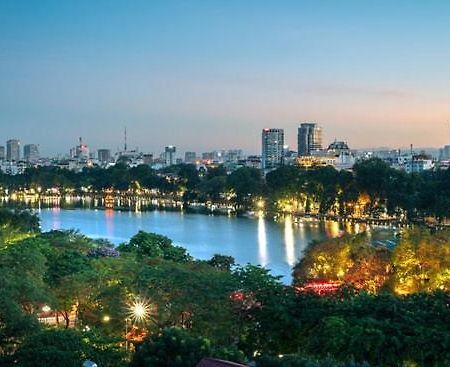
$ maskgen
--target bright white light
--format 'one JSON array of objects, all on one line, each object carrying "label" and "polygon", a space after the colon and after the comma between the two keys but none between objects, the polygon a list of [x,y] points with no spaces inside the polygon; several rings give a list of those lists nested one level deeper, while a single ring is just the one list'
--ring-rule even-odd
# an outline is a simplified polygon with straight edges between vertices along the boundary
[{"label": "bright white light", "polygon": [[52,310],[51,309],[48,305],[46,305],[42,307],[42,311],[46,313]]},{"label": "bright white light", "polygon": [[130,305],[128,315],[131,320],[137,323],[145,322],[148,318],[150,315],[151,307],[150,303],[146,300],[141,298],[136,298]]},{"label": "bright white light", "polygon": [[261,215],[258,220],[258,239],[259,261],[262,266],[268,265],[267,264],[267,240],[265,222],[264,218]]},{"label": "bright white light", "polygon": [[293,226],[292,218],[289,214],[285,219],[284,238],[285,242],[286,260],[288,264],[292,267],[295,263],[296,259],[295,252],[295,240]]}]

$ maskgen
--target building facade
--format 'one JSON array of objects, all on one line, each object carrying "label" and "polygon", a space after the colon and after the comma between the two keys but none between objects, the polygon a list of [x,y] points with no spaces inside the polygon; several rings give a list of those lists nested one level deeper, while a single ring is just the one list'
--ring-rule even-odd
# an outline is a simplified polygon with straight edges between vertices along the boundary
[{"label": "building facade", "polygon": [[299,126],[298,131],[298,157],[311,155],[314,151],[318,151],[322,150],[322,129],[315,123],[310,122],[306,123],[303,123]]},{"label": "building facade", "polygon": [[174,146],[166,146],[165,149],[164,156],[165,160],[165,164],[166,166],[170,166],[176,164],[176,147]]},{"label": "building facade", "polygon": [[99,163],[103,164],[107,164],[111,162],[112,160],[111,151],[108,149],[98,149],[97,153],[98,155],[98,159]]},{"label": "building facade", "polygon": [[276,128],[266,128],[262,130],[262,169],[265,171],[271,170],[276,168],[283,164],[284,142],[284,130]]},{"label": "building facade", "polygon": [[36,163],[39,159],[40,158],[39,153],[39,149],[37,145],[35,144],[27,144],[25,145],[24,146],[24,160],[30,163]]},{"label": "building facade", "polygon": [[410,162],[406,163],[404,167],[406,172],[409,173],[420,173],[424,171],[432,170],[434,167],[434,163],[432,158],[433,157],[422,154],[418,154],[420,155],[416,155],[412,156],[412,158]]},{"label": "building facade", "polygon": [[190,164],[192,164],[196,162],[197,158],[196,152],[185,152],[185,160],[184,158],[185,163]]},{"label": "building facade", "polygon": [[11,139],[7,141],[7,147],[6,160],[11,162],[12,161],[16,161],[16,162],[20,160],[20,141],[16,139]]},{"label": "building facade", "polygon": [[5,152],[5,148],[4,146],[0,146],[0,161],[1,161],[5,160],[6,156]]}]

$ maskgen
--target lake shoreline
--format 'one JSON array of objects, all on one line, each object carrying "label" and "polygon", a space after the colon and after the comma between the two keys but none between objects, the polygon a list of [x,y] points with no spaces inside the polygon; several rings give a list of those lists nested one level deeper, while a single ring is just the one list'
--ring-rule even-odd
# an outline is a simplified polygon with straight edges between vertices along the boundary
[{"label": "lake shoreline", "polygon": [[290,283],[292,268],[303,255],[305,248],[312,242],[340,236],[344,233],[358,233],[366,228],[362,225],[355,225],[326,221],[296,221],[291,217],[276,220],[272,218],[207,215],[164,211],[139,212],[80,208],[37,208],[33,211],[40,217],[42,231],[74,229],[90,238],[105,238],[115,245],[126,242],[140,230],[164,235],[172,239],[175,244],[184,248],[194,257],[200,260],[210,259],[215,253],[234,257],[237,263],[259,265],[271,270],[272,275],[282,275],[285,283]]}]

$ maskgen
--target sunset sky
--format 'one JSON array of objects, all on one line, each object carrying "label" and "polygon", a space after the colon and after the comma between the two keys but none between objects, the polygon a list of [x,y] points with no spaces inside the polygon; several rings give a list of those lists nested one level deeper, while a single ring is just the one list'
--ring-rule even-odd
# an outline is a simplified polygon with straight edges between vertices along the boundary
[{"label": "sunset sky", "polygon": [[404,147],[412,143],[416,146],[441,146],[450,142],[450,1],[379,0],[241,1],[65,0],[46,1],[0,0],[0,146],[8,138],[17,137],[24,143],[39,143],[44,154],[66,153],[81,135],[92,148],[108,147],[114,150],[122,145],[123,127],[128,126],[129,146],[158,154],[166,144],[176,145],[179,151],[194,150],[198,152],[222,148],[241,148],[250,153],[260,152],[260,130],[265,127],[283,127],[288,144],[296,149],[296,128],[301,121],[317,121],[323,128],[326,141],[345,139],[352,148],[381,146]]}]

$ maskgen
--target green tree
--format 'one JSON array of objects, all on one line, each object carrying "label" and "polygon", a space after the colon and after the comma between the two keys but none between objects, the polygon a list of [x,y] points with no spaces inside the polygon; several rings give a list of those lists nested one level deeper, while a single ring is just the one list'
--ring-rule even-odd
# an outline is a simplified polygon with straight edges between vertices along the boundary
[{"label": "green tree", "polygon": [[132,360],[131,367],[145,367],[149,366],[156,367],[194,367],[199,363],[202,358],[211,356],[212,352],[212,347],[211,343],[208,339],[198,336],[194,336],[182,329],[176,328],[169,328],[162,331],[161,335],[152,336],[145,339],[143,343],[138,348]]},{"label": "green tree", "polygon": [[172,245],[172,240],[165,236],[153,233],[148,233],[140,230],[136,235],[131,238],[129,242],[118,247],[118,251],[131,252],[135,252],[140,257],[148,257],[150,258],[159,257],[176,262],[185,262],[190,260],[191,258],[184,248]]},{"label": "green tree", "polygon": [[264,182],[263,182],[260,170],[252,168],[242,167],[244,168],[240,168],[229,175],[227,181],[227,185],[229,189],[233,190],[236,195],[236,204],[240,206],[244,205],[249,205],[250,199],[253,196],[262,194],[264,190]]},{"label": "green tree", "polygon": [[46,261],[45,257],[41,252],[42,241],[34,238],[30,238],[25,241],[19,242],[0,250],[0,356],[8,355],[12,353],[16,345],[21,341],[23,337],[37,328],[37,322],[33,314],[39,309],[41,305],[48,301],[47,289],[43,280],[46,267]]},{"label": "green tree", "polygon": [[231,271],[231,269],[235,264],[235,260],[232,256],[228,256],[217,254],[215,254],[211,259],[207,261],[208,264],[220,270],[227,271]]},{"label": "green tree", "polygon": [[155,259],[139,269],[134,292],[144,296],[155,305],[155,312],[152,316],[153,321],[161,328],[171,326],[178,326],[191,329],[195,333],[206,337],[221,345],[229,345],[236,340],[235,329],[236,323],[230,298],[231,293],[237,289],[237,285],[231,274],[212,267],[203,262],[181,263],[175,263],[159,259]]},{"label": "green tree", "polygon": [[48,330],[43,330],[35,334],[30,335],[19,348],[15,356],[19,366],[24,367],[46,366],[65,367],[79,367],[88,356],[88,348],[83,341],[80,335],[76,332],[72,330],[50,329]]}]

